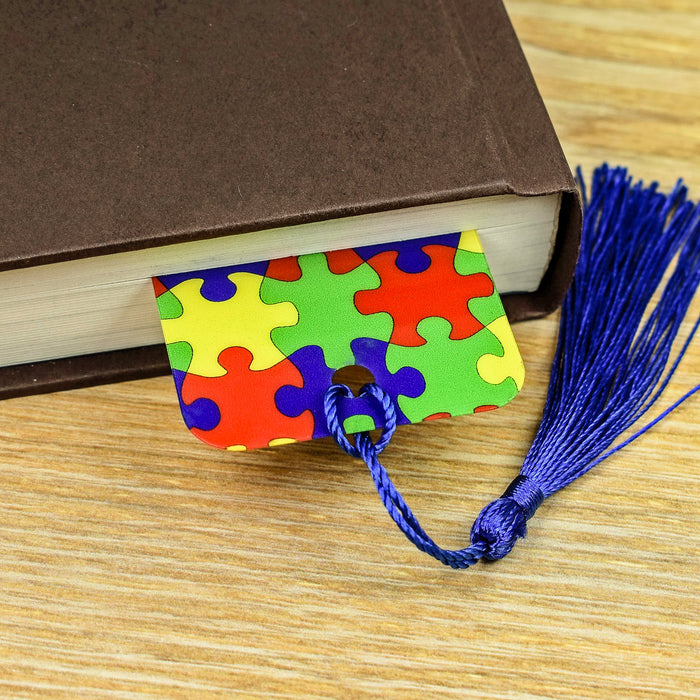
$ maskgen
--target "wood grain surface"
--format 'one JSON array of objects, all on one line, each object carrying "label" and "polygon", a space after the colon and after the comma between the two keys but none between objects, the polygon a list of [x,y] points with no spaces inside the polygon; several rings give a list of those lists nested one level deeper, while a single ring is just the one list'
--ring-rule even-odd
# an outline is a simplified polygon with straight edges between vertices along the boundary
[{"label": "wood grain surface", "polygon": [[[7,401],[0,405],[0,697],[266,697],[699,698],[698,464],[700,460],[700,397],[686,403],[661,426],[546,502],[530,522],[529,533],[504,560],[458,573],[443,567],[410,546],[385,514],[363,465],[345,456],[328,440],[242,454],[221,453],[197,442],[182,426],[171,380],[165,378]],[[700,23],[697,0],[607,0],[532,2],[510,0],[506,3],[570,163],[589,171],[602,160],[627,165],[637,176],[669,186],[682,174],[696,200],[700,195]],[[515,327],[528,372],[524,391],[512,404],[496,412],[400,429],[383,460],[426,528],[445,546],[465,546],[473,517],[515,477],[539,421],[557,329],[556,316]],[[700,342],[695,342],[665,397],[666,404],[699,380]]]}]

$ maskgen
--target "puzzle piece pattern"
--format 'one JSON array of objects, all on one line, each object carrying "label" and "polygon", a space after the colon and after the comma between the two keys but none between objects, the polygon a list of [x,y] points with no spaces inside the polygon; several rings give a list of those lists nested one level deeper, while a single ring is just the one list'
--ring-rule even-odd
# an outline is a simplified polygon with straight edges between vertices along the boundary
[{"label": "puzzle piece pattern", "polygon": [[195,426],[190,429],[200,439],[215,446],[237,449],[251,445],[266,446],[273,440],[283,439],[290,442],[310,439],[313,434],[314,421],[310,412],[306,411],[295,417],[285,416],[276,409],[275,394],[280,385],[301,386],[302,382],[301,374],[292,362],[286,358],[272,367],[257,371],[252,369],[253,354],[248,349],[239,347],[228,347],[221,352],[219,360],[226,372],[222,377],[200,376],[188,373],[182,382],[181,401],[188,405],[194,405],[203,400],[210,400],[218,407],[221,418],[214,427]]},{"label": "puzzle piece pattern", "polygon": [[[355,297],[356,308],[365,315],[387,309],[395,322],[389,342],[401,346],[417,346],[426,343],[415,330],[418,324],[423,318],[440,317],[449,320],[452,326],[450,337],[454,339],[467,338],[483,328],[483,324],[469,311],[468,302],[475,297],[491,296],[495,288],[491,279],[484,271],[473,274],[458,274],[454,266],[456,249],[441,245],[429,244],[422,249],[432,262],[424,271],[406,273],[398,267],[398,251],[384,251],[367,261],[379,273],[382,283],[377,289],[358,291]],[[443,293],[446,288],[450,293]]]},{"label": "puzzle piece pattern", "polygon": [[[399,424],[490,410],[510,401],[523,384],[523,366],[475,230],[409,241],[368,246],[154,278],[153,284],[181,409],[186,425],[196,436],[215,446],[236,451],[328,436],[322,400],[338,369],[351,365],[363,365],[396,402]],[[382,426],[382,417],[371,403],[362,398],[350,398],[339,405],[340,420],[348,432]]]},{"label": "puzzle piece pattern", "polygon": [[[289,358],[299,370],[304,380],[303,387],[282,386],[276,394],[277,407],[284,415],[297,416],[307,409],[313,413],[315,425],[313,438],[327,436],[323,399],[326,391],[333,381],[333,376],[337,368],[327,365],[322,348],[311,344],[295,351]],[[404,367],[393,373],[386,368],[386,355],[388,343],[371,338],[358,338],[351,342],[352,357],[348,364],[357,364],[371,369],[375,381],[392,396],[405,395],[411,397],[419,396],[425,389],[425,379],[419,371],[410,367]],[[339,417],[342,424],[357,415],[369,416],[373,425],[381,425],[382,418],[372,403],[363,398],[356,397],[343,403],[340,408]],[[399,409],[397,419],[398,424],[410,423],[408,419]]]},{"label": "puzzle piece pattern", "polygon": [[493,384],[499,384],[509,377],[514,381],[518,391],[523,387],[525,370],[512,330],[505,316],[500,316],[486,326],[498,340],[502,348],[502,352],[495,354],[484,353],[477,361],[477,371],[484,380]]},{"label": "puzzle piece pattern", "polygon": [[398,396],[398,405],[411,422],[418,422],[435,417],[447,415],[454,416],[477,411],[485,405],[501,406],[515,396],[518,390],[514,380],[508,377],[497,383],[492,383],[478,372],[478,359],[485,354],[500,356],[504,353],[502,345],[492,331],[485,327],[468,338],[455,340],[450,338],[450,324],[445,318],[433,317],[423,319],[418,325],[418,332],[426,341],[424,345],[417,347],[407,347],[392,345],[387,354],[387,366],[390,371],[397,371],[409,363],[431,380],[426,382],[426,390],[418,397]]},{"label": "puzzle piece pattern", "polygon": [[204,296],[201,291],[206,284],[206,278],[193,278],[182,280],[168,291],[179,300],[184,310],[176,317],[161,318],[166,344],[186,342],[192,347],[192,357],[188,367],[180,368],[197,375],[210,377],[225,375],[225,368],[218,362],[218,357],[223,348],[239,346],[250,349],[254,354],[251,369],[260,370],[273,366],[286,357],[270,338],[271,331],[287,325],[297,324],[299,317],[296,307],[290,302],[267,304],[261,300],[261,285],[265,277],[248,272],[232,272],[228,277],[235,286],[234,296],[221,301],[212,301]]}]

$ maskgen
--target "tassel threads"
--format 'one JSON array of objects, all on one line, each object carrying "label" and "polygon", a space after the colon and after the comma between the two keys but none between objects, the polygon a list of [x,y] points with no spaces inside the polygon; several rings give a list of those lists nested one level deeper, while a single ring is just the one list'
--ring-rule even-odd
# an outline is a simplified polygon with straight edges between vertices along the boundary
[{"label": "tassel threads", "polygon": [[[366,432],[355,435],[355,447],[348,442],[337,419],[337,402],[350,393],[346,387],[331,386],[326,396],[326,413],[330,432],[345,451],[366,461],[386,509],[404,534],[419,548],[452,568],[467,568],[482,558],[499,559],[509,553],[518,539],[526,535],[526,523],[544,500],[638,437],[700,389],[699,383],[647,425],[613,448],[609,447],[620,435],[642,418],[661,396],[700,325],[699,316],[678,355],[666,372],[674,340],[700,283],[700,206],[687,201],[687,188],[679,182],[669,196],[658,193],[656,182],[645,189],[641,182],[633,184],[625,169],[602,166],[594,172],[590,200],[579,168],[578,177],[585,204],[581,251],[574,278],[562,309],[559,334],[542,422],[520,472],[501,497],[483,508],[471,529],[471,545],[461,550],[443,550],[426,534],[377,459],[395,430],[395,410],[382,388],[368,384],[362,391],[380,404],[386,413],[388,426],[375,446]],[[650,304],[674,258],[677,262],[652,309]]]},{"label": "tassel threads", "polygon": [[[665,376],[672,347],[700,281],[700,207],[686,200],[687,189],[679,183],[668,197],[658,192],[655,183],[644,189],[641,183],[633,184],[625,169],[603,166],[594,172],[591,196],[588,200],[580,169],[577,174],[584,198],[584,221],[580,259],[562,310],[559,336],[541,425],[520,471],[539,482],[546,497],[559,490],[648,430],[658,419],[640,429],[621,445],[608,450],[612,443],[646,414],[662,394],[695,334],[700,318],[696,321],[687,340]],[[653,309],[649,306],[674,258],[678,260]],[[671,407],[663,416],[699,389],[699,384]]]}]

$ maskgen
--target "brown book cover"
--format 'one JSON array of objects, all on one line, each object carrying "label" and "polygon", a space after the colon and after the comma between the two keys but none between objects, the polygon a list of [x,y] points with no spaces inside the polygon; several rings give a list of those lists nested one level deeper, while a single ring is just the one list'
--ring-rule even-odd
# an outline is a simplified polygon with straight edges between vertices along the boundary
[{"label": "brown book cover", "polygon": [[[537,292],[507,296],[504,302],[512,321],[548,313],[559,304],[571,276],[579,241],[580,209],[572,177],[503,6],[498,0],[443,0],[425,3],[353,0],[290,2],[260,0],[98,3],[46,3],[6,2],[0,21],[6,51],[0,66],[0,119],[4,127],[0,163],[0,271],[373,212],[501,194],[537,195],[563,192],[559,230],[551,263]],[[0,398],[168,372],[164,348],[148,347],[0,369]]]}]

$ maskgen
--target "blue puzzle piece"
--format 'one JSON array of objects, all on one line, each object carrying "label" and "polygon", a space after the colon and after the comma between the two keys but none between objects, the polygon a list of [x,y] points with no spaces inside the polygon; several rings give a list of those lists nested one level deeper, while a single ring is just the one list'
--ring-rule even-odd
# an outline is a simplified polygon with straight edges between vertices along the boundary
[{"label": "blue puzzle piece", "polygon": [[[291,417],[299,416],[306,410],[310,410],[314,417],[314,438],[328,436],[324,406],[324,396],[333,379],[336,369],[327,365],[322,349],[318,346],[305,346],[288,357],[301,373],[304,381],[304,387],[284,386],[276,392],[275,401],[280,412]],[[368,369],[382,388],[396,399],[401,394],[415,399],[425,391],[425,380],[419,371],[410,367],[403,367],[393,374],[386,368],[386,351],[388,343],[369,338],[359,338],[351,343],[356,363]],[[379,427],[383,424],[383,415],[371,402],[364,398],[355,397],[341,402],[339,416],[341,424],[350,416],[369,415]],[[404,424],[409,422],[397,404],[397,423]]]},{"label": "blue puzzle piece", "polygon": [[183,418],[188,429],[197,428],[203,430],[211,430],[217,426],[221,419],[220,411],[216,403],[210,399],[206,398],[200,398],[189,404],[184,403],[182,399],[182,386],[187,373],[180,370],[173,369],[172,373],[175,382],[178,400],[180,405]]},{"label": "blue puzzle piece", "polygon": [[207,270],[206,274],[195,272],[170,274],[158,277],[159,281],[169,290],[184,281],[195,278],[200,278],[204,280],[201,290],[202,297],[213,302],[227,301],[236,294],[236,285],[228,278],[229,274],[236,272],[248,272],[264,276],[268,266],[268,261],[263,261]]},{"label": "blue puzzle piece", "polygon": [[[351,348],[357,365],[367,368],[372,374],[376,383],[396,401],[399,395],[415,398],[424,393],[426,386],[425,379],[421,372],[412,367],[404,367],[393,373],[388,370],[386,362],[389,343],[384,341],[371,338],[357,338],[351,342]],[[409,423],[396,404],[399,417],[399,423]]]},{"label": "blue puzzle piece", "polygon": [[319,346],[311,345],[303,347],[292,354],[288,357],[301,373],[304,383],[302,388],[289,385],[280,387],[275,395],[275,401],[280,412],[288,417],[296,417],[300,415],[306,410],[310,410],[314,418],[314,438],[327,436],[325,413],[323,405],[323,399],[325,392],[332,383],[332,377],[336,370],[327,366],[323,351]]},{"label": "blue puzzle piece", "polygon": [[[426,239],[420,239],[365,246],[354,249],[364,261],[369,262],[371,258],[385,251],[398,251],[396,266],[404,272],[409,273],[419,273],[425,271],[431,265],[431,258],[422,250],[426,243]],[[461,233],[452,233],[431,237],[429,241],[429,245],[442,245],[457,249]]]}]

